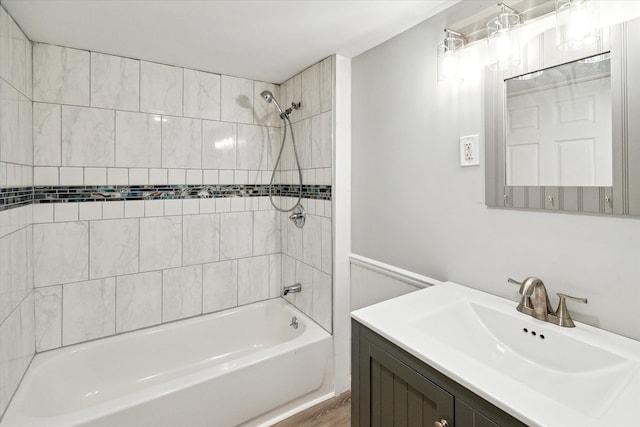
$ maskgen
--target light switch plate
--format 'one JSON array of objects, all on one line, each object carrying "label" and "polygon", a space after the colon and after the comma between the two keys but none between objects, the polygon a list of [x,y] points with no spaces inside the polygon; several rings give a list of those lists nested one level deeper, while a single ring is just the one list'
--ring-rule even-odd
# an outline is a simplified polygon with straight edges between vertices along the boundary
[{"label": "light switch plate", "polygon": [[467,136],[460,137],[460,160],[461,166],[476,166],[480,165],[480,157],[479,148],[478,135],[469,135]]}]

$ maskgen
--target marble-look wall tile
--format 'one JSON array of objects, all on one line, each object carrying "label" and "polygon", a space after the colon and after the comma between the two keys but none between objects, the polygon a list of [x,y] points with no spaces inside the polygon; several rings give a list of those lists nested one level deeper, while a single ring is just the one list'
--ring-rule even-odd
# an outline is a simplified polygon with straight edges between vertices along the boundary
[{"label": "marble-look wall tile", "polygon": [[140,218],[140,271],[147,271],[181,266],[182,259],[182,216],[167,216],[163,217]]},{"label": "marble-look wall tile", "polygon": [[62,320],[63,324],[62,337],[63,346],[115,334],[115,278],[104,279],[73,283],[63,285]]},{"label": "marble-look wall tile", "polygon": [[320,62],[320,111],[323,112],[328,111],[332,109],[333,75],[333,57],[329,57]]},{"label": "marble-look wall tile", "polygon": [[279,252],[278,254],[269,255],[269,298],[275,298],[280,296],[282,291],[283,284],[282,279],[282,256]]},{"label": "marble-look wall tile", "polygon": [[226,121],[249,124],[253,123],[253,103],[254,99],[253,88],[253,81],[245,79],[222,75],[221,78],[221,120]]},{"label": "marble-look wall tile", "polygon": [[163,301],[162,320],[165,322],[197,315],[202,313],[202,288],[203,284],[202,265],[191,266],[173,269],[163,271]]},{"label": "marble-look wall tile", "polygon": [[[280,93],[280,86],[264,82],[254,81],[254,97],[253,101],[254,107],[254,124],[261,125],[272,126],[276,127],[281,126],[283,122],[277,109],[273,103],[268,103],[262,98],[261,93],[266,90],[271,92],[279,103],[281,102]],[[286,109],[286,104],[281,106]]]},{"label": "marble-look wall tile", "polygon": [[304,228],[302,229],[297,228],[293,222],[288,219],[288,214],[284,213],[281,218],[282,218],[283,226],[287,228],[286,235],[286,254],[297,259],[302,260],[303,258],[303,233]]},{"label": "marble-look wall tile", "polygon": [[313,269],[313,305],[312,317],[316,321],[325,329],[330,332],[332,331],[332,289],[331,276],[316,269]]},{"label": "marble-look wall tile", "polygon": [[20,139],[19,106],[20,94],[13,87],[3,80],[0,79],[0,160],[7,162],[17,162],[18,155],[15,153],[21,148],[19,145]]},{"label": "marble-look wall tile", "polygon": [[261,256],[257,257],[238,259],[238,304],[242,305],[257,301],[263,300],[269,298],[269,263],[268,256]]},{"label": "marble-look wall tile", "polygon": [[5,409],[26,370],[30,363],[35,351],[35,328],[33,312],[33,293],[29,293],[20,305],[0,326],[0,377],[2,381],[0,385],[0,412]]},{"label": "marble-look wall tile", "polygon": [[274,210],[270,210],[266,211],[258,211],[254,212],[253,255],[265,255],[280,252],[280,216],[278,212]]},{"label": "marble-look wall tile", "polygon": [[269,131],[267,127],[261,126],[248,125],[238,124],[237,149],[237,162],[236,169],[259,170],[267,169],[268,159],[268,141]]},{"label": "marble-look wall tile", "polygon": [[184,72],[184,116],[203,119],[220,120],[220,93],[221,79],[220,75],[185,69]]},{"label": "marble-look wall tile", "polygon": [[115,151],[115,165],[121,167],[134,167],[157,168],[161,167],[161,116],[149,114],[118,111],[116,112]]},{"label": "marble-look wall tile", "polygon": [[25,87],[26,91],[25,95],[31,100],[33,100],[33,51],[34,43],[30,41],[26,46],[26,72]]},{"label": "marble-look wall tile", "polygon": [[[281,93],[283,96],[284,102],[282,103],[286,106],[290,106],[293,103],[301,103],[302,99],[301,74],[298,74],[286,81],[281,87]],[[301,109],[296,109],[290,114],[290,118],[293,122],[298,122],[301,118]]]},{"label": "marble-look wall tile", "polygon": [[230,260],[203,265],[203,312],[208,313],[234,307],[238,305],[238,260]]},{"label": "marble-look wall tile", "polygon": [[183,69],[176,67],[143,61],[140,64],[141,81],[140,86],[140,111],[143,112],[175,115],[180,117],[183,113]]},{"label": "marble-look wall tile", "polygon": [[[0,77],[8,81],[10,78],[10,57],[11,53],[10,44],[10,39],[12,35],[12,19],[4,9],[0,9]],[[3,409],[0,405],[0,411]]]},{"label": "marble-look wall tile", "polygon": [[202,124],[203,140],[203,152],[202,167],[205,169],[235,169],[236,163],[236,144],[237,124],[232,123],[203,120]]},{"label": "marble-look wall tile", "polygon": [[32,165],[33,163],[33,102],[29,99],[22,95],[20,97],[19,113],[20,129],[19,131],[21,148],[20,153],[24,164]]},{"label": "marble-look wall tile", "polygon": [[62,285],[44,287],[34,290],[35,304],[35,312],[36,332],[35,336],[36,342],[36,350],[39,352],[60,347],[62,344]]},{"label": "marble-look wall tile", "polygon": [[31,233],[29,233],[27,228],[23,228],[0,239],[0,323],[17,307],[31,289],[33,285],[28,273],[31,269],[29,253],[31,248]]},{"label": "marble-look wall tile", "polygon": [[107,185],[107,172],[106,168],[92,168],[86,167],[88,168],[84,168],[84,185]]},{"label": "marble-look wall tile", "polygon": [[[268,135],[268,150],[267,169],[271,172],[274,168],[281,146],[282,142],[283,128],[274,128],[270,127]],[[282,170],[282,164],[277,165],[279,170]]]},{"label": "marble-look wall tile", "polygon": [[[311,119],[305,119],[293,124],[293,129],[295,133],[296,147],[301,169],[308,169],[312,167],[311,158],[312,151],[311,148]],[[295,169],[295,160],[292,160],[288,163],[292,165],[289,169]]]},{"label": "marble-look wall tile", "polygon": [[28,42],[24,34],[9,15],[3,10],[0,19],[0,76],[24,94],[28,96],[27,87],[31,85],[31,80],[27,79],[27,62],[30,42]]},{"label": "marble-look wall tile", "polygon": [[305,225],[303,228],[303,261],[319,269],[322,267],[322,227],[321,220],[322,218],[315,215],[307,215]]},{"label": "marble-look wall tile", "polygon": [[139,107],[140,61],[122,57],[91,52],[91,79],[90,83],[91,91],[91,107],[97,107],[124,110],[138,111]]},{"label": "marble-look wall tile", "polygon": [[332,164],[332,117],[331,112],[326,112],[311,118],[311,138],[312,152],[311,157],[312,159],[311,168],[329,168]]},{"label": "marble-look wall tile", "polygon": [[34,165],[39,166],[61,166],[61,106],[54,104],[33,103],[33,127]]},{"label": "marble-look wall tile", "polygon": [[23,368],[26,370],[35,353],[35,327],[34,304],[34,293],[30,292],[21,303],[20,308],[21,325],[22,333],[20,343],[19,342],[20,352],[19,356],[21,359]]},{"label": "marble-look wall tile", "polygon": [[90,249],[89,262],[91,279],[134,273],[138,271],[138,250],[139,244],[138,240],[139,232],[137,219],[116,219],[110,220],[90,221]]},{"label": "marble-look wall tile", "polygon": [[10,81],[14,87],[18,89],[21,93],[25,94],[27,93],[26,88],[27,84],[26,77],[26,72],[27,60],[26,55],[27,51],[26,47],[30,42],[26,40],[25,36],[15,23],[13,23],[13,34],[10,40],[10,47],[11,51],[10,60]]},{"label": "marble-look wall tile", "polygon": [[313,268],[305,263],[296,260],[296,277],[295,282],[299,283],[303,286],[301,292],[295,294],[295,303],[294,301],[295,306],[309,316],[312,316],[313,304]]},{"label": "marble-look wall tile", "polygon": [[15,310],[0,326],[0,374],[3,381],[0,387],[0,410],[4,411],[20,381],[21,376],[24,372],[19,360],[19,345],[22,340],[21,319],[20,310]]},{"label": "marble-look wall tile", "polygon": [[302,92],[301,101],[302,105],[300,110],[302,118],[307,118],[316,115],[320,113],[320,63],[317,63],[304,70],[301,74],[301,82]]},{"label": "marble-look wall tile", "polygon": [[207,263],[217,261],[219,257],[220,223],[219,215],[215,214],[201,214],[199,215],[185,215],[183,218],[183,265],[187,265]]},{"label": "marble-look wall tile", "polygon": [[331,218],[323,218],[321,219],[322,237],[322,271],[331,275],[332,271],[332,223]]},{"label": "marble-look wall tile", "polygon": [[36,43],[33,49],[33,93],[34,101],[66,104],[84,106],[89,106],[90,70],[90,53],[86,51],[44,44]]},{"label": "marble-look wall tile", "polygon": [[44,224],[37,224],[33,226],[34,251],[34,278],[36,286],[45,286],[84,280],[88,279],[89,237],[88,223],[84,221],[70,222]]},{"label": "marble-look wall tile", "polygon": [[201,121],[196,119],[173,117],[163,117],[162,128],[162,167],[169,168],[201,168],[201,149],[202,145],[201,126]]},{"label": "marble-look wall tile", "polygon": [[122,276],[116,278],[116,333],[124,332],[155,325],[161,323],[162,311],[162,271],[151,272]]},{"label": "marble-look wall tile", "polygon": [[62,106],[62,166],[114,166],[114,132],[115,120],[114,111],[82,107]]},{"label": "marble-look wall tile", "polygon": [[239,258],[252,256],[253,234],[253,212],[242,212],[240,213],[227,213],[221,214],[220,233],[220,259],[223,260]]},{"label": "marble-look wall tile", "polygon": [[31,101],[6,82],[0,79],[0,159],[5,162],[9,162],[23,164],[32,164],[32,105]]}]

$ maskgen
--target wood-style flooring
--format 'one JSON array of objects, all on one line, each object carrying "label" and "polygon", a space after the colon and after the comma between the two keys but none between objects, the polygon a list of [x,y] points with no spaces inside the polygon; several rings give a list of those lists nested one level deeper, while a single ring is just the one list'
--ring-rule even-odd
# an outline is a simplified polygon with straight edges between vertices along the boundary
[{"label": "wood-style flooring", "polygon": [[351,395],[349,391],[325,401],[276,424],[272,427],[350,427]]}]

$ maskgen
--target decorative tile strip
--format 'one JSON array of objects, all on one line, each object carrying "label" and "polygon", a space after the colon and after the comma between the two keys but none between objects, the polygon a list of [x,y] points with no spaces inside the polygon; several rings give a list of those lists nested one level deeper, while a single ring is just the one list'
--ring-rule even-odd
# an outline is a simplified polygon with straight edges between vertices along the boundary
[{"label": "decorative tile strip", "polygon": [[0,188],[0,211],[2,211],[30,204],[33,199],[33,187],[10,187],[8,188]]},{"label": "decorative tile strip", "polygon": [[[269,185],[155,185],[131,186],[34,186],[33,203],[54,203],[106,201],[187,199],[238,197],[254,197],[269,196]],[[331,200],[331,186],[311,185],[303,185],[302,198],[310,199]],[[299,189],[297,185],[273,185],[273,196],[297,197]]]}]

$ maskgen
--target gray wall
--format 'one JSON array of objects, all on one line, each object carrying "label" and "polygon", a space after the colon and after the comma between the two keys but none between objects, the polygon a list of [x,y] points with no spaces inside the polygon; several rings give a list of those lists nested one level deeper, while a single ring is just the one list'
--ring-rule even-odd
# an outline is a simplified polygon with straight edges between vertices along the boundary
[{"label": "gray wall", "polygon": [[483,90],[480,77],[456,87],[436,84],[436,45],[442,40],[444,27],[476,12],[482,2],[463,2],[354,59],[352,63],[352,205],[352,249],[355,253],[438,279],[453,281],[516,300],[517,288],[506,283],[507,276],[521,279],[529,275],[541,276],[551,293],[562,292],[590,299],[587,306],[570,305],[575,319],[640,340],[640,220],[490,209],[484,205],[484,158],[480,167],[460,168],[458,137],[471,134],[483,135]]}]

